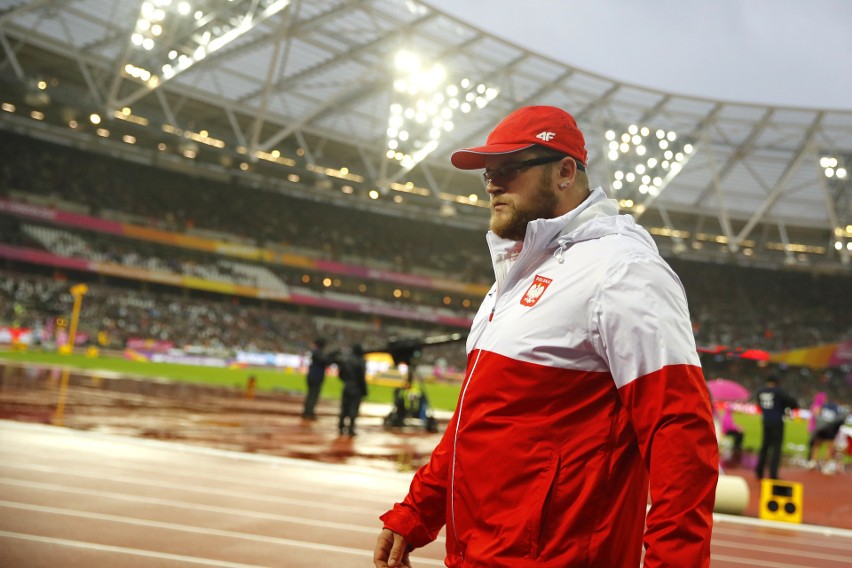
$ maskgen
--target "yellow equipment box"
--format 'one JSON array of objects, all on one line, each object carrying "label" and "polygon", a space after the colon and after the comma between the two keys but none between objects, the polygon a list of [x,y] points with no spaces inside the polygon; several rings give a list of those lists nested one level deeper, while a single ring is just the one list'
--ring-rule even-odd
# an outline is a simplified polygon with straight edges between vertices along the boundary
[{"label": "yellow equipment box", "polygon": [[803,487],[802,483],[769,479],[762,479],[761,484],[761,491],[759,511],[759,518],[769,520],[797,523],[802,523]]}]

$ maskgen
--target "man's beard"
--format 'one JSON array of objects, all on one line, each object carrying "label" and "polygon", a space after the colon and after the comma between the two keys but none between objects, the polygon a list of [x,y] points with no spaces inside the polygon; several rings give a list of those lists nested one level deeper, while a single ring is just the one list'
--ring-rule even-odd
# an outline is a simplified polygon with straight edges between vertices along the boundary
[{"label": "man's beard", "polygon": [[558,196],[551,188],[551,174],[549,170],[540,177],[538,185],[528,201],[519,208],[513,203],[506,203],[500,213],[492,209],[490,223],[490,230],[502,238],[517,241],[524,241],[528,223],[533,220],[553,217],[558,205]]}]

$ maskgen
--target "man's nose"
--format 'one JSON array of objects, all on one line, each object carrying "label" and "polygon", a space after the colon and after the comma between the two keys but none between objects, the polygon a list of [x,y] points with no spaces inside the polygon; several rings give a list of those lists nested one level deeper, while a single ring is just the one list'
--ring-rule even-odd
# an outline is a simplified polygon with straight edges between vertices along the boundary
[{"label": "man's nose", "polygon": [[496,183],[492,180],[489,180],[486,185],[486,191],[491,195],[498,194],[504,192],[503,186]]}]

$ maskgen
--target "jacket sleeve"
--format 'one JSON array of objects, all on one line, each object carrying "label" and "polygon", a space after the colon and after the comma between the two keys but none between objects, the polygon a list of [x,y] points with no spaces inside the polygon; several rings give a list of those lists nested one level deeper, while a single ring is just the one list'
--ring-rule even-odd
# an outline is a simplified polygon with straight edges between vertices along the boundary
[{"label": "jacket sleeve", "polygon": [[442,438],[431,455],[430,461],[419,469],[415,475],[410,486],[409,492],[403,501],[394,505],[392,509],[381,516],[385,528],[401,534],[412,547],[418,548],[434,541],[446,521],[447,487],[449,466],[452,456],[452,437],[455,430],[456,417],[455,412]]},{"label": "jacket sleeve", "polygon": [[685,295],[677,277],[661,259],[640,257],[620,263],[612,268],[596,294],[591,332],[600,353],[606,360],[636,435],[639,449],[649,474],[651,507],[647,517],[644,541],[646,567],[680,566],[709,567],[712,518],[718,474],[718,448],[709,395],[695,347]]}]

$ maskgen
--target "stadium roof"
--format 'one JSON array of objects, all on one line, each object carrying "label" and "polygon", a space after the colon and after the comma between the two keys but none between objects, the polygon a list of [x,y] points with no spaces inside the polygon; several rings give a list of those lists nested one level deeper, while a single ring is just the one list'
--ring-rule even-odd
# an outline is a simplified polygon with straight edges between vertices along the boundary
[{"label": "stadium roof", "polygon": [[[688,258],[848,272],[852,253],[852,181],[846,169],[852,166],[852,111],[761,106],[676,95],[589,73],[507,42],[414,0],[142,0],[0,1],[0,127],[168,167],[192,169],[223,177],[243,176],[250,185],[444,222],[486,227],[488,198],[478,173],[455,171],[448,163],[452,149],[481,143],[495,124],[512,109],[526,104],[551,104],[570,110],[586,134],[592,183],[602,185],[652,232],[663,252]],[[90,122],[92,112],[103,118],[100,124]]]}]

